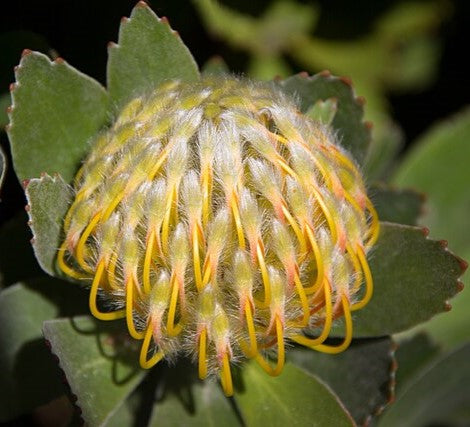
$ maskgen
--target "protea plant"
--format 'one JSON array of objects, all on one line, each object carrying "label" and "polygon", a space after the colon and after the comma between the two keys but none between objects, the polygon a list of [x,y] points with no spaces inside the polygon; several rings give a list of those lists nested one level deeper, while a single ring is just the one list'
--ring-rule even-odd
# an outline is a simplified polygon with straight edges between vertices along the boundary
[{"label": "protea plant", "polygon": [[[292,416],[301,425],[366,423],[393,399],[395,364],[390,335],[409,328],[446,309],[448,300],[462,287],[458,279],[467,265],[416,225],[415,206],[396,209],[410,196],[415,203],[419,196],[371,184],[361,170],[370,144],[370,124],[362,122],[362,100],[356,97],[349,81],[324,72],[312,77],[305,74],[265,83],[211,71],[200,74],[192,56],[165,19],[158,19],[143,1],[121,25],[118,45],[110,44],[107,90],[57,57],[53,62],[44,55],[26,50],[16,71],[8,129],[15,171],[25,187],[35,255],[43,270],[56,278],[50,292],[61,297],[59,314],[82,313],[82,297],[86,294],[90,316],[45,320],[42,331],[66,378],[85,422],[91,425],[116,425],[137,415],[131,405],[140,406],[160,389],[152,422],[182,424],[213,419],[230,424],[282,423]],[[183,390],[190,390],[190,404],[182,396]],[[28,315],[23,310],[10,317]],[[403,217],[408,225],[396,223]],[[141,382],[148,369],[152,373]]]}]

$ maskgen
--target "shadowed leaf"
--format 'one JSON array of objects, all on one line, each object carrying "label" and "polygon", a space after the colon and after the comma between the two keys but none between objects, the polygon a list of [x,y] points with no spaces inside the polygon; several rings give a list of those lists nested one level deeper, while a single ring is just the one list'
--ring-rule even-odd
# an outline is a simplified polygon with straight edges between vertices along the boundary
[{"label": "shadowed leaf", "polygon": [[125,326],[122,322],[98,322],[87,316],[70,319],[61,319],[46,321],[43,327],[44,335],[51,345],[51,350],[59,359],[60,367],[64,372],[72,392],[77,398],[76,404],[80,407],[84,421],[89,425],[100,425],[110,419],[141,380],[145,372],[138,367],[138,356],[135,345],[127,334]]},{"label": "shadowed leaf", "polygon": [[3,392],[0,401],[0,422],[8,420],[30,411],[37,406],[44,404],[61,395],[66,391],[61,381],[58,368],[45,344],[42,334],[41,328],[43,321],[53,318],[58,315],[67,315],[81,313],[86,306],[86,299],[83,292],[75,286],[59,280],[47,277],[39,280],[31,280],[8,287],[0,293],[0,363],[2,367],[2,374],[0,378],[0,388]]},{"label": "shadowed leaf", "polygon": [[162,397],[158,399],[154,406],[151,419],[149,425],[156,427],[177,427],[182,425],[190,427],[218,426],[222,424],[226,426],[241,426],[240,421],[234,411],[233,407],[224,395],[218,382],[209,379],[202,381],[197,378],[196,371],[194,364],[179,360],[177,367],[165,367],[160,372],[160,383],[165,385],[165,390]]},{"label": "shadowed leaf", "polygon": [[426,367],[428,363],[432,362],[440,353],[440,348],[434,343],[430,339],[426,334],[421,333],[400,343],[396,352],[396,356],[399,368],[396,376],[398,396],[401,391],[415,376],[419,375],[422,369]]},{"label": "shadowed leaf", "polygon": [[413,426],[448,425],[467,425],[470,414],[470,395],[469,391],[470,375],[470,367],[468,362],[470,358],[470,343],[440,358],[423,370],[413,383],[408,386],[381,419],[380,427],[398,426],[409,427]]},{"label": "shadowed leaf", "polygon": [[408,225],[417,225],[419,217],[423,214],[424,195],[413,190],[405,189],[395,189],[384,184],[380,184],[372,187],[369,191],[370,195],[381,221],[398,223]]},{"label": "shadowed leaf", "polygon": [[357,340],[344,352],[334,356],[298,347],[289,351],[288,357],[292,363],[315,375],[328,385],[336,393],[358,424],[365,425],[370,420],[371,416],[380,411],[385,407],[393,396],[393,385],[395,370],[395,364],[393,356],[394,345],[390,338],[382,338],[371,340]]}]

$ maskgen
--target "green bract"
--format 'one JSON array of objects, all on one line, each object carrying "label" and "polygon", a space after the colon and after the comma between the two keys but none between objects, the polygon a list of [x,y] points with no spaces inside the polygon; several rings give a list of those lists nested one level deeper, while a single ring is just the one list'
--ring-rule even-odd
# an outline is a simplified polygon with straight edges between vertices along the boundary
[{"label": "green bract", "polygon": [[[297,347],[287,352],[287,365],[281,376],[274,378],[267,377],[253,362],[240,365],[234,372],[234,398],[228,401],[217,382],[200,382],[195,375],[196,367],[187,360],[178,361],[177,366],[159,365],[147,374],[137,366],[138,350],[128,335],[124,322],[106,323],[92,319],[88,314],[86,293],[76,283],[66,282],[56,267],[57,251],[63,240],[63,221],[72,200],[72,181],[96,136],[116,119],[121,108],[130,100],[146,94],[170,78],[192,83],[200,78],[199,71],[189,51],[165,19],[159,19],[144,2],[139,2],[121,26],[118,44],[110,47],[108,66],[108,90],[59,59],[51,61],[43,54],[25,51],[17,70],[7,128],[15,171],[25,187],[35,255],[41,267],[50,275],[32,281],[27,255],[19,259],[25,263],[23,281],[0,292],[0,314],[2,329],[0,336],[0,361],[7,373],[0,381],[1,391],[9,389],[9,398],[0,401],[0,422],[7,421],[67,392],[57,381],[48,386],[48,395],[33,392],[55,375],[54,366],[44,353],[35,351],[43,333],[64,372],[85,422],[90,425],[132,424],[143,420],[152,425],[198,425],[217,424],[257,426],[261,424],[282,425],[291,422],[297,425],[348,425],[367,422],[393,399],[396,364],[391,335],[406,330],[448,309],[447,301],[461,289],[459,278],[466,267],[465,263],[448,251],[444,242],[430,240],[425,229],[418,227],[422,198],[414,191],[401,191],[383,184],[370,185],[369,197],[375,204],[382,221],[378,241],[367,257],[374,277],[374,295],[369,305],[354,314],[354,338],[349,350],[338,356],[319,354]],[[311,77],[301,74],[271,84],[295,99],[308,116],[329,126],[345,149],[350,152],[359,168],[363,168],[370,149],[370,126],[364,123],[362,101],[357,98],[348,80],[323,73]],[[431,377],[412,382],[398,402],[404,410],[426,391],[442,381],[446,366],[468,358],[468,346],[426,367]],[[411,184],[414,166],[397,174],[397,182]],[[308,29],[315,16],[296,16],[294,26]],[[333,329],[332,345],[341,342],[344,333],[341,323]],[[401,418],[392,410],[386,416],[385,425],[393,425]],[[1,238],[0,269],[5,265],[4,254],[8,238]],[[221,74],[223,67],[213,63],[204,74]],[[13,284],[11,268],[1,275],[5,285]],[[408,358],[409,378],[420,374]],[[4,155],[0,153],[0,185],[5,167]],[[271,13],[275,17],[287,9],[281,5]],[[435,198],[444,197],[445,189]],[[461,133],[469,134],[463,125]],[[430,423],[436,419],[430,412]]]}]

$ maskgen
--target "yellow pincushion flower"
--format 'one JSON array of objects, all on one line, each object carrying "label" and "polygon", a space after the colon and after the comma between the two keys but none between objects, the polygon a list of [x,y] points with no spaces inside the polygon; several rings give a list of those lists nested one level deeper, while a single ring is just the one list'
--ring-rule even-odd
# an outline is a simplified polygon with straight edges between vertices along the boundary
[{"label": "yellow pincushion flower", "polygon": [[[233,394],[230,363],[244,357],[255,358],[268,374],[277,375],[282,372],[285,356],[285,342],[289,340],[323,352],[336,353],[348,348],[352,335],[351,312],[365,306],[372,296],[373,285],[366,255],[377,238],[379,225],[376,213],[368,198],[360,172],[328,128],[304,116],[293,101],[271,85],[254,83],[236,78],[211,78],[189,83],[168,80],[151,93],[133,100],[123,109],[113,126],[97,138],[87,159],[75,178],[75,197],[64,222],[64,240],[58,255],[59,267],[70,277],[91,281],[90,310],[97,319],[110,320],[125,317],[130,335],[141,342],[140,365],[148,369],[164,358],[173,358],[179,353],[191,354],[198,362],[199,376],[204,379],[210,372],[219,372],[225,393]],[[345,338],[339,345],[326,344],[334,319],[344,316]],[[102,295],[108,309],[98,308],[97,295]]]}]

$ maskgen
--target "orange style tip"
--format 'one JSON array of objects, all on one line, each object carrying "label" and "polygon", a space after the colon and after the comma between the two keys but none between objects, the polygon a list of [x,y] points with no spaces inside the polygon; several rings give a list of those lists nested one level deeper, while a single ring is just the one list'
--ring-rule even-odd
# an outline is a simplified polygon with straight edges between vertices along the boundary
[{"label": "orange style tip", "polygon": [[445,302],[444,306],[444,310],[447,312],[451,311],[452,307],[452,306],[449,302]]},{"label": "orange style tip", "polygon": [[14,81],[13,84],[12,82],[9,86],[9,91],[12,92],[16,89],[17,85]]},{"label": "orange style tip", "polygon": [[117,43],[113,42],[114,41],[110,41],[107,43],[107,47],[108,49],[115,48],[117,45]]},{"label": "orange style tip", "polygon": [[425,238],[426,237],[429,235],[429,229],[427,227],[423,227],[421,230],[421,231]]},{"label": "orange style tip", "polygon": [[129,18],[125,16],[123,16],[120,21],[122,25],[123,24],[126,24],[128,22]]},{"label": "orange style tip", "polygon": [[13,106],[9,105],[11,106],[7,106],[5,110],[7,114],[10,114],[13,110]]},{"label": "orange style tip", "polygon": [[32,53],[32,50],[28,49],[24,49],[21,54],[21,56],[22,58]]},{"label": "orange style tip", "polygon": [[465,287],[462,281],[458,280],[460,281],[457,281],[457,292],[461,292],[464,288]]},{"label": "orange style tip", "polygon": [[[27,212],[29,212],[31,208],[30,205],[25,205],[24,210]],[[27,179],[28,183],[24,184],[24,188],[26,188],[29,182],[29,179],[28,181]]]},{"label": "orange style tip", "polygon": [[59,64],[64,64],[65,62],[65,61],[62,57],[58,57],[54,59],[54,61],[55,63],[61,65]]},{"label": "orange style tip", "polygon": [[341,76],[343,77],[340,77],[340,81],[346,85],[350,87],[352,87],[352,82],[351,78],[345,76]]},{"label": "orange style tip", "polygon": [[374,127],[372,122],[368,121],[366,121],[365,123],[364,121],[364,126],[365,124],[366,129],[370,130],[374,129],[372,128]]},{"label": "orange style tip", "polygon": [[168,25],[169,25],[169,21],[167,17],[166,16],[162,16],[160,19],[160,21]]},{"label": "orange style tip", "polygon": [[144,1],[142,0],[137,3],[136,7],[143,8],[148,7],[148,4]]},{"label": "orange style tip", "polygon": [[298,76],[302,78],[307,78],[309,77],[309,73],[307,71],[303,71],[299,73],[298,72]]},{"label": "orange style tip", "polygon": [[320,72],[319,75],[323,77],[327,78],[331,77],[331,72],[328,70],[324,70]]}]

